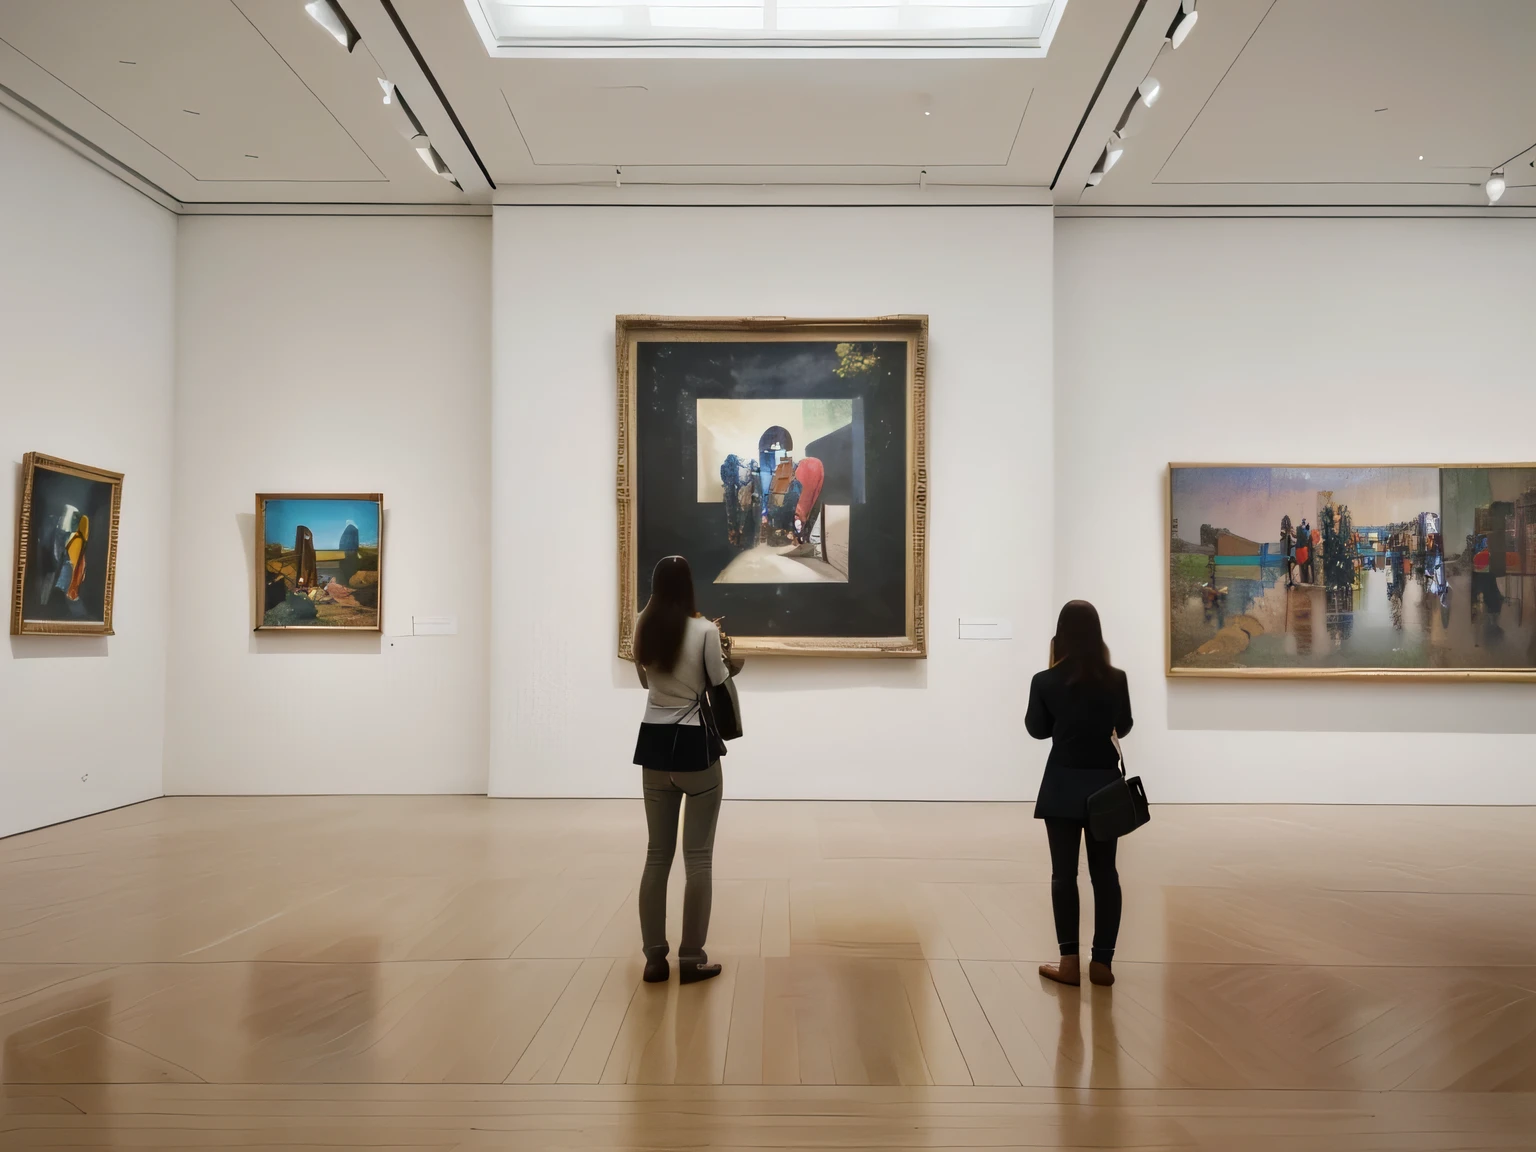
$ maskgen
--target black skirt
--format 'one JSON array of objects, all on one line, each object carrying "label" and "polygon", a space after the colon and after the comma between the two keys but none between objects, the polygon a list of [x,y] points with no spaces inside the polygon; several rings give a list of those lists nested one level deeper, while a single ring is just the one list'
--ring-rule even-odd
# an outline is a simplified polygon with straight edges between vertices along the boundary
[{"label": "black skirt", "polygon": [[632,763],[644,768],[670,772],[702,771],[710,767],[723,753],[723,749],[711,749],[707,730],[703,725],[667,723],[663,724],[641,723]]},{"label": "black skirt", "polygon": [[1094,793],[1118,780],[1120,776],[1119,768],[1074,768],[1059,765],[1046,767],[1037,798],[1034,815],[1038,819],[1055,819],[1087,823],[1087,800]]}]

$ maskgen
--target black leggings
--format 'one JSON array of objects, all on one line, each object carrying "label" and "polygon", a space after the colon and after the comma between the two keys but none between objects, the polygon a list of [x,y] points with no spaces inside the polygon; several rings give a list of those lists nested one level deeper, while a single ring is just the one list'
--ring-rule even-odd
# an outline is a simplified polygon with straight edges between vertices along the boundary
[{"label": "black leggings", "polygon": [[1115,861],[1117,841],[1099,841],[1086,833],[1083,823],[1067,820],[1045,819],[1052,863],[1052,907],[1061,956],[1079,955],[1079,918],[1078,867],[1080,842],[1086,839],[1088,864],[1094,898],[1094,934],[1091,959],[1107,964],[1112,961],[1121,917],[1122,897]]}]

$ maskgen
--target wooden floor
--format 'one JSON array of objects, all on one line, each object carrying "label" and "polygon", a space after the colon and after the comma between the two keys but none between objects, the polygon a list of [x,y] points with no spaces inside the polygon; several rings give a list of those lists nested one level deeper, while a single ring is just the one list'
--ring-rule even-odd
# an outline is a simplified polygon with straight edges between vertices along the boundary
[{"label": "wooden floor", "polygon": [[1536,809],[1165,807],[1122,848],[1125,915],[1114,990],[1062,989],[1039,980],[1034,965],[1054,954],[1044,836],[1024,805],[727,802],[719,825],[712,955],[726,964],[720,980],[687,988],[641,984],[634,895],[644,843],[640,803],[429,798],[164,800],[0,842],[0,1148],[777,1149],[1536,1149]]}]

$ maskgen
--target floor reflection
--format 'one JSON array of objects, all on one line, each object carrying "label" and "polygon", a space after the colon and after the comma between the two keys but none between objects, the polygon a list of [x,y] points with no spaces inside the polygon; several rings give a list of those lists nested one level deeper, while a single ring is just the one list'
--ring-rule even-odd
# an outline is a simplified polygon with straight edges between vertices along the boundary
[{"label": "floor reflection", "polygon": [[[1122,1052],[1117,1033],[1113,990],[1088,986],[1075,988],[1040,979],[1043,992],[1055,1000],[1060,1021],[1054,1064],[1055,1096],[1060,1127],[1060,1146],[1073,1148],[1121,1147],[1121,1112],[1112,1099],[1096,1093],[1122,1088],[1121,1066]],[[1084,1000],[1091,1030],[1085,1043],[1083,1026]]]},{"label": "floor reflection", "polygon": [[0,1079],[4,1084],[101,1084],[114,1080],[109,1021],[112,1016],[113,995],[110,984],[104,983],[41,1001],[31,1006],[26,1017],[31,1021],[9,1031],[4,1040]]},{"label": "floor reflection", "polygon": [[[336,1078],[362,1082],[374,1079],[372,1051],[376,1040],[375,1027],[380,1008],[378,955],[380,942],[374,938],[353,938],[337,942],[318,962],[283,962],[262,958],[249,966],[239,1023],[244,1042],[239,1063],[241,1077],[246,1083],[313,1080],[319,1067],[334,1065]],[[330,950],[350,957],[347,963],[328,963],[322,958]]]}]

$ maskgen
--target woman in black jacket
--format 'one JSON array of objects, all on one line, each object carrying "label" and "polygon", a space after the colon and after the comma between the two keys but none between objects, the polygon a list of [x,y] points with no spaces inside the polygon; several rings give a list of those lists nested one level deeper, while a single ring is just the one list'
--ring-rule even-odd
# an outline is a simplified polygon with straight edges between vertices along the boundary
[{"label": "woman in black jacket", "polygon": [[[1052,906],[1061,955],[1059,965],[1041,965],[1041,976],[1064,984],[1080,985],[1078,861],[1087,821],[1087,798],[1116,780],[1120,773],[1116,738],[1125,736],[1133,727],[1126,675],[1111,665],[1096,609],[1086,601],[1074,600],[1062,608],[1051,650],[1051,667],[1033,677],[1025,725],[1031,737],[1053,741],[1033,814],[1045,822],[1052,860]],[[1098,986],[1114,982],[1111,966],[1121,914],[1121,892],[1115,863],[1116,841],[1102,842],[1086,835],[1088,865],[1094,894],[1095,914],[1089,980]]]}]

